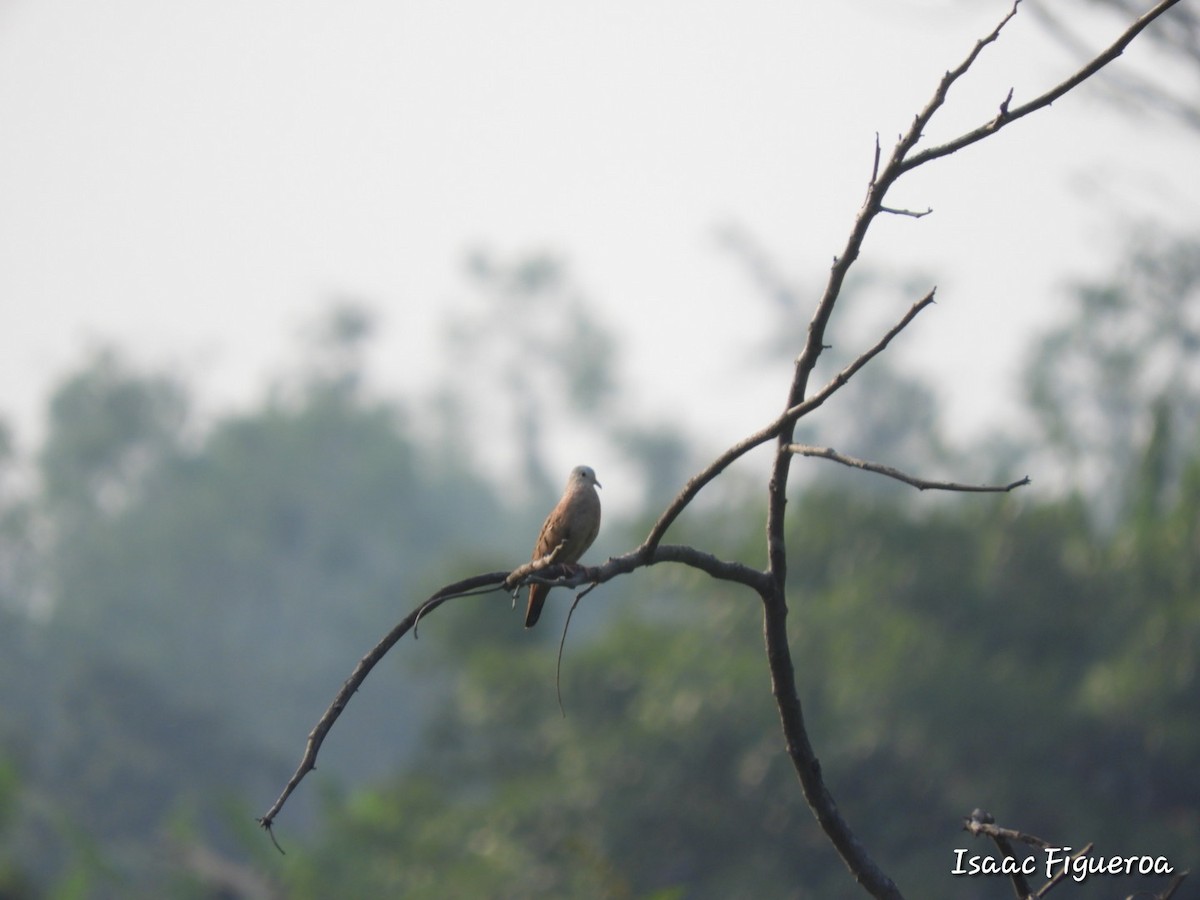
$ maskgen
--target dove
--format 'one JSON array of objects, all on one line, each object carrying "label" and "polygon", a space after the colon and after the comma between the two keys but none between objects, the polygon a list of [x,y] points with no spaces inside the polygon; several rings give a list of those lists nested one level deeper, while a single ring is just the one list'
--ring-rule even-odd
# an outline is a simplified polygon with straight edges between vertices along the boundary
[{"label": "dove", "polygon": [[[550,554],[561,542],[562,546],[554,560],[554,564],[575,564],[592,544],[599,530],[601,514],[600,499],[595,489],[601,487],[592,468],[581,464],[571,471],[564,493],[546,519],[537,538],[531,559],[536,560]],[[525,628],[531,627],[537,622],[550,589],[546,584],[530,584],[529,589]]]}]

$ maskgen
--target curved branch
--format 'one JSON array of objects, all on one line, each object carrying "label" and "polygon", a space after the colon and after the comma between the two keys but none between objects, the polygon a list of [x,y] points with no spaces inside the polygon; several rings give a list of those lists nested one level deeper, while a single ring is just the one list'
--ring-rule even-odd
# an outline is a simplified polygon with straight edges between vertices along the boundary
[{"label": "curved branch", "polygon": [[[891,185],[905,172],[977,142],[1015,120],[1047,106],[1107,65],[1152,21],[1180,0],[1164,0],[1132,24],[1116,43],[1073,76],[1029,103],[1011,109],[1011,91],[992,121],[952,141],[909,157],[955,81],[967,72],[984,48],[996,40],[1021,3],[1015,0],[1012,7],[990,34],[978,41],[964,62],[944,76],[929,102],[900,139],[881,170],[878,138],[870,185],[841,254],[833,260],[827,284],[810,321],[804,345],[796,360],[783,411],[774,421],[726,450],[685,485],[656,521],[640,547],[595,568],[555,566],[554,553],[512,571],[477,576],[439,590],[404,619],[361,660],[310,734],[301,763],[277,800],[259,822],[269,832],[283,804],[314,765],[321,744],[350,699],[379,660],[428,612],[454,597],[479,590],[514,589],[531,581],[570,587],[600,584],[643,567],[669,561],[687,565],[717,578],[743,584],[757,592],[763,601],[765,642],[772,686],[789,754],[810,808],[857,881],[876,898],[900,898],[900,892],[890,878],[876,865],[840,813],[823,777],[807,733],[787,636],[787,560],[784,525],[790,464],[800,445],[793,444],[796,421],[825,402],[933,301],[933,291],[912,307],[894,328],[817,392],[808,397],[808,383],[823,349],[825,332],[849,270],[858,257],[870,225],[880,213],[918,217],[913,211],[883,205]],[[767,519],[768,564],[765,572],[688,547],[660,544],[668,529],[701,490],[740,456],[774,438],[776,446],[768,488]],[[898,478],[903,473],[829,452],[815,454]],[[950,488],[946,484],[901,477],[917,486]],[[957,486],[952,489],[992,489]]]},{"label": "curved branch", "polygon": [[912,476],[892,467],[844,455],[829,447],[821,447],[799,444],[789,444],[784,449],[792,454],[826,459],[837,462],[843,465],[879,474],[895,479],[921,490],[941,490],[959,492],[994,493],[1006,493],[1031,483],[1028,476],[1004,485],[972,485],[953,482],[933,481]]},{"label": "curved branch", "polygon": [[650,564],[669,562],[679,563],[706,573],[716,579],[742,584],[760,593],[767,588],[769,582],[766,573],[737,562],[723,560],[687,545],[663,545],[654,549]]},{"label": "curved branch", "polygon": [[315,768],[316,759],[324,740],[352,697],[375,666],[402,637],[414,628],[424,614],[452,599],[488,586],[498,590],[508,573],[502,571],[475,576],[445,587],[434,593],[400,622],[360,660],[327,709],[309,734],[301,761],[279,796],[264,816],[256,820],[275,840],[272,830],[273,821],[292,793],[307,774]]},{"label": "curved branch", "polygon": [[874,861],[840,812],[833,797],[824,782],[819,761],[810,742],[797,689],[787,636],[786,619],[788,612],[785,595],[775,585],[764,598],[764,631],[773,692],[779,712],[787,750],[798,776],[805,799],[820,825],[855,878],[872,896],[889,900],[902,900],[902,895],[892,880]]},{"label": "curved branch", "polygon": [[683,564],[704,572],[715,578],[740,583],[760,592],[766,588],[766,574],[737,562],[723,560],[690,546],[665,545],[651,548],[644,546],[597,567],[568,566],[550,563],[556,551],[509,572],[501,571],[478,575],[443,587],[429,597],[398,623],[360,660],[309,734],[301,761],[279,796],[258,822],[268,832],[278,848],[272,829],[274,820],[298,785],[316,766],[316,759],[326,737],[354,695],[377,664],[401,638],[411,631],[415,634],[418,624],[425,615],[452,599],[500,590],[513,590],[534,581],[555,586],[574,588],[588,583],[593,587],[640,568],[667,562]]},{"label": "curved branch", "polygon": [[[785,535],[785,515],[795,422],[800,416],[820,405],[844,383],[840,375],[807,400],[808,381],[824,348],[824,336],[846,276],[858,256],[872,221],[884,210],[884,198],[895,181],[911,167],[904,162],[921,137],[924,129],[944,101],[952,84],[967,72],[984,48],[997,39],[1002,28],[1016,15],[1018,0],[988,36],[978,41],[966,59],[955,69],[946,73],[926,107],[916,116],[908,132],[900,138],[883,170],[879,170],[878,142],[871,183],[841,255],[834,260],[826,287],[810,321],[806,342],[795,363],[768,486],[767,535],[769,590],[763,594],[765,643],[772,686],[790,756],[807,803],[857,881],[876,898],[901,898],[900,890],[871,857],[842,816],[823,779],[818,760],[809,741],[787,635],[787,557]],[[933,298],[932,291],[877,346],[874,352],[879,352]],[[860,368],[875,354],[870,352],[854,364]],[[1008,114],[1007,100],[1001,114]],[[858,370],[853,366],[846,377]]]}]

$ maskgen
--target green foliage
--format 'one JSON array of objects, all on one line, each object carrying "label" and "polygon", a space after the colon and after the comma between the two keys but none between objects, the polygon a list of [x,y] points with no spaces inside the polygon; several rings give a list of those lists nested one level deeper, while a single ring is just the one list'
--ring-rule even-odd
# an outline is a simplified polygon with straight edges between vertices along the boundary
[{"label": "green foliage", "polygon": [[[564,719],[555,701],[553,645],[541,642],[521,650],[480,637],[460,648],[456,686],[433,727],[416,772],[382,794],[360,797],[335,816],[333,844],[307,857],[292,886],[300,896],[323,896],[350,883],[353,893],[407,896],[646,896],[688,885],[687,896],[739,896],[751,886],[793,883],[798,872],[790,830],[807,817],[788,781],[761,657],[738,649],[757,642],[754,605],[700,600],[657,624],[626,615],[581,649],[568,648],[564,666]],[[370,870],[352,862],[355,847],[388,848]],[[754,841],[759,849],[730,863],[728,847]]]},{"label": "green foliage", "polygon": [[[949,875],[955,848],[972,846],[958,823],[979,805],[1012,824],[1074,846],[1094,839],[1102,852],[1161,852],[1185,866],[1200,837],[1200,822],[1185,812],[1200,783],[1185,761],[1197,759],[1194,602],[1131,601],[1190,630],[1166,663],[1179,688],[1163,697],[1161,673],[1132,665],[1122,673],[1159,699],[1153,706],[1107,708],[1093,697],[1095,679],[1132,651],[1124,581],[1140,567],[1090,534],[1081,505],[1024,508],[1019,498],[930,500],[936,511],[835,492],[809,492],[797,506],[791,583],[793,644],[811,729],[838,802],[877,857],[914,897],[961,897],[967,886]],[[455,682],[413,773],[334,812],[325,843],[314,846],[288,875],[300,896],[322,896],[342,884],[373,895],[644,896],[672,888],[689,897],[847,896],[851,882],[807,811],[780,743],[762,652],[756,601],[731,589],[690,582],[677,600],[659,580],[640,575],[634,583],[608,586],[584,603],[598,603],[605,591],[634,592],[657,616],[623,616],[580,648],[568,644],[564,666],[564,720],[554,704],[553,648],[540,642],[526,650],[456,629]]]},{"label": "green foliage", "polygon": [[1061,466],[1065,480],[1086,495],[1107,522],[1126,512],[1137,485],[1139,456],[1149,436],[1166,424],[1171,431],[1160,435],[1159,476],[1163,488],[1175,488],[1185,463],[1194,453],[1200,429],[1200,321],[1195,312],[1200,295],[1200,245],[1195,238],[1170,238],[1142,236],[1130,254],[1107,280],[1078,285],[1068,320],[1044,336],[1036,346],[1026,376],[1026,391],[1042,437],[1032,448],[1038,455],[1049,449]]},{"label": "green foliage", "polygon": [[[96,527],[80,530],[56,552],[58,626],[81,639],[99,640],[121,664],[155,678],[186,707],[239,720],[253,743],[289,758],[316,711],[396,612],[396,603],[411,603],[436,554],[454,554],[473,541],[454,518],[440,514],[441,507],[474,492],[478,497],[471,512],[485,522],[498,513],[485,490],[462,472],[432,475],[405,438],[395,409],[361,403],[337,383],[329,390],[319,383],[293,404],[275,403],[248,416],[220,421],[197,449],[176,453],[142,489],[138,502],[106,516]],[[402,725],[378,699],[367,711],[376,718],[376,739],[398,749],[406,743]],[[349,752],[348,766],[379,767],[375,753]]]},{"label": "green foliage", "polygon": [[[360,655],[433,586],[525,557],[541,509],[507,510],[496,488],[473,473],[471,436],[491,432],[449,412],[445,434],[427,439],[402,405],[369,399],[362,359],[373,318],[345,303],[315,330],[306,365],[260,406],[197,427],[184,384],[167,375],[139,372],[112,351],[96,354],[54,396],[38,486],[22,496],[0,478],[0,889],[14,896],[213,896],[213,870],[260,891],[281,883],[289,896],[753,898],[850,896],[854,886],[803,801],[779,734],[753,595],[680,568],[661,566],[600,587],[575,612],[562,666],[563,718],[555,692],[556,629],[571,596],[558,590],[542,626],[527,633],[503,596],[464,598],[439,609],[370,676],[322,750],[320,771],[306,780],[275,825],[290,854],[280,858],[251,824],[285,782],[309,729]],[[1165,289],[1153,316],[1137,304],[1136,281],[1084,328],[1039,373],[1079,458],[1119,473],[1120,499],[1098,529],[1095,495],[1051,502],[1031,491],[996,499],[875,490],[870,476],[833,477],[826,461],[799,464],[790,528],[790,630],[802,700],[828,782],[857,834],[912,897],[1006,896],[1007,884],[958,881],[949,875],[955,847],[987,852],[958,829],[962,817],[980,805],[1007,823],[1074,846],[1093,839],[1102,853],[1160,852],[1185,868],[1200,845],[1200,693],[1200,475],[1189,381],[1097,400],[1055,366],[1098,366],[1119,348],[1106,331],[1147,316],[1158,325],[1128,329],[1148,348],[1186,344]],[[503,266],[480,257],[476,273],[495,308],[459,337],[464,355],[507,375],[526,438],[525,485],[539,491],[541,430],[558,409],[617,410],[621,392],[606,355],[536,354],[550,334],[574,334],[603,349],[603,330],[553,259]],[[870,423],[828,420],[859,454],[944,459],[928,391],[861,378],[855,411]],[[761,488],[733,475],[682,518],[670,537],[761,566]],[[594,414],[578,418],[627,461],[652,507],[680,487],[690,442],[676,429]],[[1093,404],[1106,428],[1119,429],[1121,408],[1137,415],[1120,451],[1070,424],[1077,396]],[[604,530],[614,549],[641,540],[646,510],[624,523],[608,518]],[[1153,272],[1153,283],[1191,289],[1184,253],[1178,273]],[[12,465],[12,439],[0,430],[0,467]]]},{"label": "green foliage", "polygon": [[115,351],[107,349],[94,353],[82,368],[59,387],[49,404],[49,435],[40,458],[46,503],[52,508],[63,507],[66,519],[123,508],[133,500],[135,491],[177,450],[187,406],[185,390],[175,379],[164,376],[144,376],[131,370]]},{"label": "green foliage", "polygon": [[[485,485],[443,460],[424,457],[410,445],[399,409],[361,399],[351,357],[331,349],[322,368],[257,411],[217,421],[201,439],[187,434],[186,393],[171,379],[136,372],[112,353],[100,357],[66,381],[52,402],[55,413],[41,462],[46,494],[35,518],[9,516],[0,558],[11,558],[45,524],[44,564],[53,577],[54,615],[44,624],[6,631],[33,665],[2,667],[5,687],[24,701],[9,707],[12,727],[0,717],[0,735],[22,764],[23,801],[40,811],[18,837],[37,872],[73,870],[86,884],[101,868],[88,859],[111,861],[115,880],[155,878],[157,830],[183,804],[199,807],[207,839],[230,844],[211,806],[234,794],[244,797],[244,814],[274,797],[316,715],[361,655],[419,594],[446,557],[496,552],[500,506]],[[388,770],[410,749],[425,697],[374,689],[363,693],[346,723],[356,723],[358,740],[332,744],[324,760],[351,783]],[[80,841],[34,840],[33,836],[80,828]],[[472,534],[461,527],[462,509],[468,509],[482,531]],[[47,743],[36,750],[20,737],[32,727]]]}]

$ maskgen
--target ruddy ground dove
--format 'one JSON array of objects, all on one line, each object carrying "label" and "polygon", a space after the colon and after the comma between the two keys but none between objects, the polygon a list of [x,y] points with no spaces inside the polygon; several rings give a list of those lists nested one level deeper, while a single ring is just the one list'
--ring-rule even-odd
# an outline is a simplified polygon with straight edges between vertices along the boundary
[{"label": "ruddy ground dove", "polygon": [[[600,527],[601,507],[596,488],[601,487],[592,468],[582,465],[574,468],[570,474],[564,493],[545,521],[536,542],[531,559],[535,560],[544,557],[561,544],[561,548],[554,558],[554,564],[575,564],[594,541]],[[532,627],[538,620],[550,588],[543,584],[530,584],[529,589],[525,628]]]}]

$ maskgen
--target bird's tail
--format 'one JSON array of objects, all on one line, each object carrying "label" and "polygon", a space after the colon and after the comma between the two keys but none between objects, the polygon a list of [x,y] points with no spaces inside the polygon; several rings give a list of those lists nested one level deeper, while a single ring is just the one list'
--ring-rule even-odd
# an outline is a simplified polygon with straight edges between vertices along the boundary
[{"label": "bird's tail", "polygon": [[528,591],[528,602],[525,620],[525,627],[529,628],[536,624],[542,611],[549,589],[546,585],[530,584]]}]

